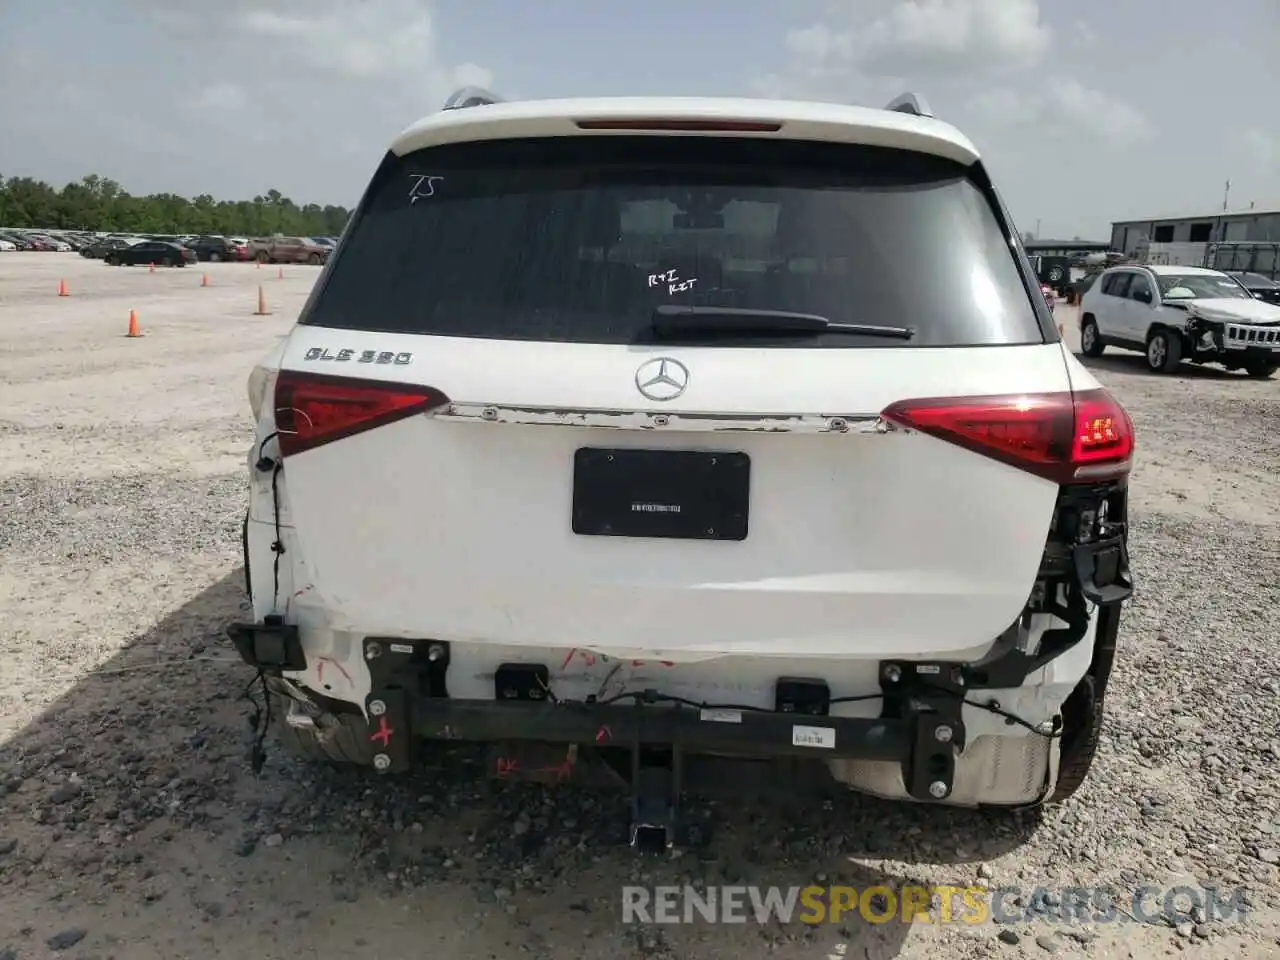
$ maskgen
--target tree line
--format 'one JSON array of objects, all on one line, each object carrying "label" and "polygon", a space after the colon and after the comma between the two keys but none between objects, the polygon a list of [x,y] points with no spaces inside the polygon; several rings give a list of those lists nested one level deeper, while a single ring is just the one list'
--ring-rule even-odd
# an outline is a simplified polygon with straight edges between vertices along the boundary
[{"label": "tree line", "polygon": [[205,234],[259,237],[273,234],[335,236],[341,233],[351,213],[346,208],[332,205],[305,204],[300,206],[274,189],[246,201],[219,201],[206,194],[191,199],[173,194],[131,195],[109,178],[90,175],[59,190],[42,181],[24,177],[0,178],[0,228],[100,231],[139,234]]}]

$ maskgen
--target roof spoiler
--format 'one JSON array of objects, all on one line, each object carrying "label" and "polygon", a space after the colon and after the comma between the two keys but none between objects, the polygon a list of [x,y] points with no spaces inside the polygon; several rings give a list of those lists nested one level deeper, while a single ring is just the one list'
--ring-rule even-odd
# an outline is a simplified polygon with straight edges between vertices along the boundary
[{"label": "roof spoiler", "polygon": [[456,90],[446,101],[442,109],[448,110],[495,104],[504,102],[502,98],[487,90],[476,86],[468,86]]},{"label": "roof spoiler", "polygon": [[924,99],[913,92],[904,92],[889,103],[884,109],[894,112],[900,112],[924,118],[934,118],[934,114]]}]

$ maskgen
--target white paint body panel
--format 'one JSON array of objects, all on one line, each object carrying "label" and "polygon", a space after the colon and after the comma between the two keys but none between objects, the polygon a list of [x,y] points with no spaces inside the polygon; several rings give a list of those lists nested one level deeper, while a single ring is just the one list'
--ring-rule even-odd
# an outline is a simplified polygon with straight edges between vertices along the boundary
[{"label": "white paint body panel", "polygon": [[[581,426],[518,424],[417,416],[301,453],[286,462],[284,475],[310,604],[320,604],[329,627],[369,634],[522,645],[560,644],[622,655],[671,660],[730,654],[776,657],[922,657],[985,647],[1017,618],[1033,585],[1058,489],[1055,484],[927,436],[902,431],[832,434],[627,428],[632,420],[606,413]],[[874,416],[892,401],[915,397],[1070,390],[1062,348],[1054,345],[972,349],[658,349],[358,333],[299,326],[285,346],[281,367],[427,383],[462,404],[749,417],[795,414]],[[640,540],[574,535],[569,519],[574,450],[589,445],[743,451],[752,458],[750,534],[743,543]],[[691,370],[687,392],[667,404],[648,401],[635,389],[635,370],[646,359],[676,357]],[[380,366],[303,360],[312,347],[412,351],[412,364]]]}]

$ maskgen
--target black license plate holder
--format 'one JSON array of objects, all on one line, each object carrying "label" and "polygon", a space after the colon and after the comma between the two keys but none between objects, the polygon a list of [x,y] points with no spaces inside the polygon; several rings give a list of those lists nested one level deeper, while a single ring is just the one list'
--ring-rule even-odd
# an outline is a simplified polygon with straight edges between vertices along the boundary
[{"label": "black license plate holder", "polygon": [[748,535],[751,459],[742,452],[637,449],[580,448],[575,452],[573,478],[572,529],[576,535],[724,541],[743,541]]}]

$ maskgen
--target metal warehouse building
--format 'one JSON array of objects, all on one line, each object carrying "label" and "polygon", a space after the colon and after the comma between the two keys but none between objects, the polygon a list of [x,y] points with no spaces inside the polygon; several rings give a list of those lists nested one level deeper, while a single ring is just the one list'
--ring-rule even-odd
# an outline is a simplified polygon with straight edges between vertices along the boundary
[{"label": "metal warehouse building", "polygon": [[1219,212],[1197,216],[1177,216],[1112,222],[1111,248],[1130,256],[1138,255],[1142,248],[1150,244],[1192,244],[1258,242],[1280,243],[1280,211],[1251,210]]}]

